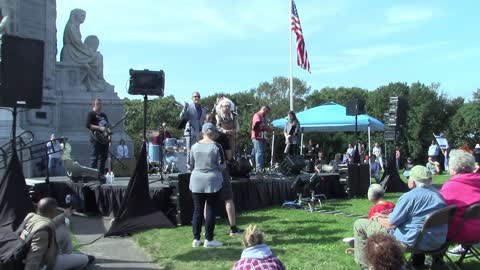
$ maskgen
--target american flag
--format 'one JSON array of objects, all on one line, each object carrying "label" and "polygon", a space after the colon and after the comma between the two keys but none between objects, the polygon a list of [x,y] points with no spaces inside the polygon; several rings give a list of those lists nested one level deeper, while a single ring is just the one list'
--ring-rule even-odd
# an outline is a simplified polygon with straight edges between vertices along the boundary
[{"label": "american flag", "polygon": [[292,0],[291,21],[291,30],[296,34],[297,54],[297,65],[306,70],[310,73],[310,66],[307,52],[305,48],[305,44],[302,32],[300,21],[297,10],[294,0]]}]

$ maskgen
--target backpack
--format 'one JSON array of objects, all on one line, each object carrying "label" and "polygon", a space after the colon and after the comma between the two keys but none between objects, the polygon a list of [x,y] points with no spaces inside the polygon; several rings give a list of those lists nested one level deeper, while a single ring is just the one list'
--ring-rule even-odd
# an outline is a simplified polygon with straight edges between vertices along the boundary
[{"label": "backpack", "polygon": [[[36,233],[29,233],[24,240],[20,236],[22,232],[25,228],[26,223],[28,222],[33,215],[31,215],[26,217],[16,231],[11,231],[7,229],[0,229],[0,269],[7,270],[24,269],[25,265],[24,261],[30,249],[31,240]],[[49,226],[45,226],[36,231],[37,232],[45,230],[49,233],[49,240],[51,235],[51,230]]]}]

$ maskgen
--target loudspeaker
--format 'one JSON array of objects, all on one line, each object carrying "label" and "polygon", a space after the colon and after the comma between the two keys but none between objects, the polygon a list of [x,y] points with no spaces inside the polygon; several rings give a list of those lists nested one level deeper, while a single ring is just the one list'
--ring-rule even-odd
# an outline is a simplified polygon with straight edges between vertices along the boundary
[{"label": "loudspeaker", "polygon": [[129,95],[155,95],[160,97],[164,96],[165,75],[163,70],[158,71],[142,70],[136,70],[130,69],[130,85],[128,91]]},{"label": "loudspeaker", "polygon": [[389,108],[389,110],[387,114],[386,113],[387,119],[387,125],[393,127],[405,126],[406,125],[407,115],[407,110],[408,102],[405,98],[401,97],[390,97]]},{"label": "loudspeaker", "polygon": [[285,159],[281,162],[280,167],[281,172],[285,175],[287,176],[300,174],[300,172],[305,166],[305,162],[303,157],[299,155],[287,155]]},{"label": "loudspeaker", "polygon": [[346,115],[351,116],[359,115],[364,114],[366,113],[365,108],[365,100],[363,99],[358,98],[354,98],[347,103],[346,111]]},{"label": "loudspeaker", "polygon": [[44,42],[40,40],[30,39],[7,35],[2,35],[1,60],[0,69],[1,85],[0,106],[9,107],[14,107],[37,108],[41,108],[42,104],[43,88]]},{"label": "loudspeaker", "polygon": [[368,189],[370,185],[369,164],[348,164],[348,175],[347,179],[348,191],[348,195],[351,197],[365,197],[368,193]]},{"label": "loudspeaker", "polygon": [[187,225],[191,224],[193,213],[193,201],[191,192],[189,189],[190,173],[182,173],[178,174],[173,174],[169,175],[169,180],[174,180],[169,182],[172,189],[173,187],[173,191],[171,199],[173,204],[176,205],[176,219],[177,225]]}]

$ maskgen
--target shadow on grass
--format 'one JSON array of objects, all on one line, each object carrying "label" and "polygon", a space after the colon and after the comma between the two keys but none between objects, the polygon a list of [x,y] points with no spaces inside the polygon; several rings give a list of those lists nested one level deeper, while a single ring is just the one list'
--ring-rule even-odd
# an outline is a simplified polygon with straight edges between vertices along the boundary
[{"label": "shadow on grass", "polygon": [[[240,216],[237,216],[237,224],[256,223],[254,224],[262,223],[266,221],[274,219],[278,219],[278,217],[265,215],[259,216],[244,215]],[[227,222],[228,222],[228,220],[224,220]]]},{"label": "shadow on grass", "polygon": [[218,248],[205,248],[201,247],[192,249],[185,253],[177,255],[172,257],[174,261],[178,260],[179,261],[183,261],[187,262],[192,261],[209,261],[213,262],[217,261],[220,262],[231,261],[235,261],[239,259],[243,248],[224,247]]}]

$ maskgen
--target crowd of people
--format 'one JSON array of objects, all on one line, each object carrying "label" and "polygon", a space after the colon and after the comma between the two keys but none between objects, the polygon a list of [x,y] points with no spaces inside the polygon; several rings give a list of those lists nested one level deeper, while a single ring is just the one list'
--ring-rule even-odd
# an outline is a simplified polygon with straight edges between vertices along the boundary
[{"label": "crowd of people", "polygon": [[[418,165],[412,167],[409,174],[408,183],[410,191],[402,195],[395,204],[382,201],[383,191],[381,186],[373,183],[368,192],[368,197],[374,204],[368,215],[368,219],[358,219],[353,226],[354,237],[343,240],[352,246],[345,253],[353,253],[356,261],[362,268],[385,269],[403,269],[402,256],[397,256],[409,248],[414,247],[418,250],[426,252],[439,249],[448,241],[455,243],[471,243],[480,241],[480,220],[471,220],[461,224],[466,209],[472,205],[480,203],[480,179],[478,157],[462,150],[451,150],[449,158],[449,172],[451,177],[438,191],[432,184],[432,173],[426,166]],[[435,226],[424,233],[422,238],[416,241],[426,219],[436,211],[452,205],[457,209],[453,223]],[[412,254],[412,266],[424,267],[425,256],[422,252]],[[433,270],[443,265],[442,257],[434,255],[432,264]],[[450,254],[460,254],[466,250],[461,245],[449,251]],[[379,253],[378,248],[382,248],[383,252]]]}]

